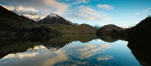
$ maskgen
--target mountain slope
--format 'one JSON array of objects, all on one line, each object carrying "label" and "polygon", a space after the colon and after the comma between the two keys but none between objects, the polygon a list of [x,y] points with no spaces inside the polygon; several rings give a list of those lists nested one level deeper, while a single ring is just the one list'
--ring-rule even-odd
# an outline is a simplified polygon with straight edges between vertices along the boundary
[{"label": "mountain slope", "polygon": [[151,35],[151,17],[149,16],[143,20],[135,26],[129,29],[128,35],[129,39],[128,42],[128,46],[131,50],[135,57],[139,62],[142,66],[151,66],[151,52],[150,54],[151,46],[151,39],[150,41]]},{"label": "mountain slope", "polygon": [[51,14],[47,16],[43,19],[38,22],[38,23],[43,24],[51,24],[56,23],[68,25],[73,25],[73,23],[71,21],[67,20],[60,16],[56,14],[52,13]]},{"label": "mountain slope", "polygon": [[35,27],[39,27],[39,25],[34,21],[27,18],[23,16],[20,16],[13,12],[6,9],[0,5],[0,29],[6,30],[7,29],[20,29],[25,28],[29,29]]}]

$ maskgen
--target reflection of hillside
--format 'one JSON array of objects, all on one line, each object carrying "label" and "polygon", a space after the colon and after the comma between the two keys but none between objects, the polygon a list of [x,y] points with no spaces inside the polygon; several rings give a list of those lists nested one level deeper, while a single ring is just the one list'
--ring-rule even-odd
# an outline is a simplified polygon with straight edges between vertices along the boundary
[{"label": "reflection of hillside", "polygon": [[104,41],[109,42],[114,42],[118,40],[126,40],[127,42],[127,30],[129,29],[124,29],[115,25],[109,24],[110,25],[106,25],[100,28],[96,31],[97,36]]},{"label": "reflection of hillside", "polygon": [[0,58],[1,58],[10,53],[24,52],[25,51],[29,48],[31,48],[40,43],[38,42],[25,41],[21,41],[13,40],[11,41],[1,41],[0,44]]},{"label": "reflection of hillside", "polygon": [[70,42],[75,41],[87,42],[92,40],[95,39],[96,39],[96,35],[94,34],[63,34],[62,36],[53,38],[49,41],[54,42],[61,42],[66,41]]},{"label": "reflection of hillside", "polygon": [[88,35],[90,34],[84,34],[86,35],[80,34],[64,34],[59,37],[55,37],[48,41],[49,42],[44,42],[44,44],[43,45],[49,49],[55,50],[59,50],[57,49],[61,48],[67,44],[68,44],[74,41],[87,42],[92,40],[96,38],[96,35],[94,34]]},{"label": "reflection of hillside", "polygon": [[77,34],[65,34],[59,37],[49,38],[50,37],[40,38],[42,39],[38,38],[34,38],[22,39],[14,39],[5,41],[1,41],[0,44],[0,58],[1,58],[10,53],[23,52],[30,48],[34,48],[32,47],[37,46],[41,44],[46,47],[46,48],[54,51],[59,49],[63,47],[67,44],[71,43],[73,41],[77,41],[86,42],[91,41],[91,40],[96,38],[96,36],[92,34],[93,35],[85,35],[79,34],[81,35]]},{"label": "reflection of hillside", "polygon": [[144,43],[141,44],[137,42],[130,42],[129,41],[128,46],[132,52],[132,53],[139,62],[141,65],[146,66],[150,66],[151,64],[151,53],[150,52],[151,48],[150,41],[145,42],[147,41],[145,41],[141,41]]},{"label": "reflection of hillside", "polygon": [[100,39],[107,42],[114,42],[118,40],[120,40],[120,38],[114,38],[110,36],[99,36]]}]

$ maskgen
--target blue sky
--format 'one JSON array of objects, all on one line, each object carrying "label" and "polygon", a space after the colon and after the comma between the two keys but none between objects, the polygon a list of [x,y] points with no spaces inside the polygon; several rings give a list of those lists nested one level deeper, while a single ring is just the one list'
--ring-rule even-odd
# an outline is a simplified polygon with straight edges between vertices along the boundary
[{"label": "blue sky", "polygon": [[26,17],[29,12],[32,13],[40,13],[45,16],[50,14],[51,13],[56,13],[68,20],[73,21],[71,22],[82,24],[82,23],[86,23],[92,25],[98,24],[102,26],[108,24],[114,24],[122,27],[126,27],[133,26],[138,23],[149,15],[151,15],[151,4],[150,6],[151,0],[0,0],[0,4],[10,10],[13,10],[14,7],[18,7],[18,13],[22,13],[22,15],[26,15]]}]

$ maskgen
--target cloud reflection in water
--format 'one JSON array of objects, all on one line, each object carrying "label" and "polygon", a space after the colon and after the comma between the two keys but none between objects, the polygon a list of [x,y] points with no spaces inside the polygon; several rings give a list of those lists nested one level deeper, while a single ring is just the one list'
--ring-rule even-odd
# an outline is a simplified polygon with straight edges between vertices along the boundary
[{"label": "cloud reflection in water", "polygon": [[[47,49],[43,46],[35,46],[35,47],[31,49],[31,48],[27,50],[28,51],[22,53],[10,54],[6,56],[0,60],[0,66],[28,66],[52,66],[57,64],[58,65],[63,65],[59,63],[62,63],[60,62],[64,63],[69,61],[73,63],[71,65],[75,66],[80,64],[84,65],[88,63],[88,61],[86,61],[86,60],[82,62],[79,60],[75,60],[72,58],[77,58],[82,60],[83,59],[87,59],[92,57],[97,54],[101,54],[105,53],[107,49],[111,48],[111,45],[107,44],[82,44],[74,46],[76,45],[72,44],[69,44],[71,45],[67,45],[67,46],[56,51],[51,51],[48,49]],[[95,59],[99,60],[101,59],[103,60],[107,60],[112,59],[112,56],[106,56],[103,58],[99,57]],[[70,65],[70,63],[65,63],[68,65]],[[1,63],[2,61],[4,63]]]}]

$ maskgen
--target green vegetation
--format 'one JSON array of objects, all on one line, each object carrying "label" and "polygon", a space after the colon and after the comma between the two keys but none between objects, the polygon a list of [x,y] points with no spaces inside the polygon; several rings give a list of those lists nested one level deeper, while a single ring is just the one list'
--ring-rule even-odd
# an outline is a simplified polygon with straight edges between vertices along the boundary
[{"label": "green vegetation", "polygon": [[56,30],[64,34],[95,34],[96,30],[97,29],[87,24],[83,24],[75,26],[69,25],[60,24],[54,23],[56,24],[41,24],[43,25],[50,28],[54,30]]}]

